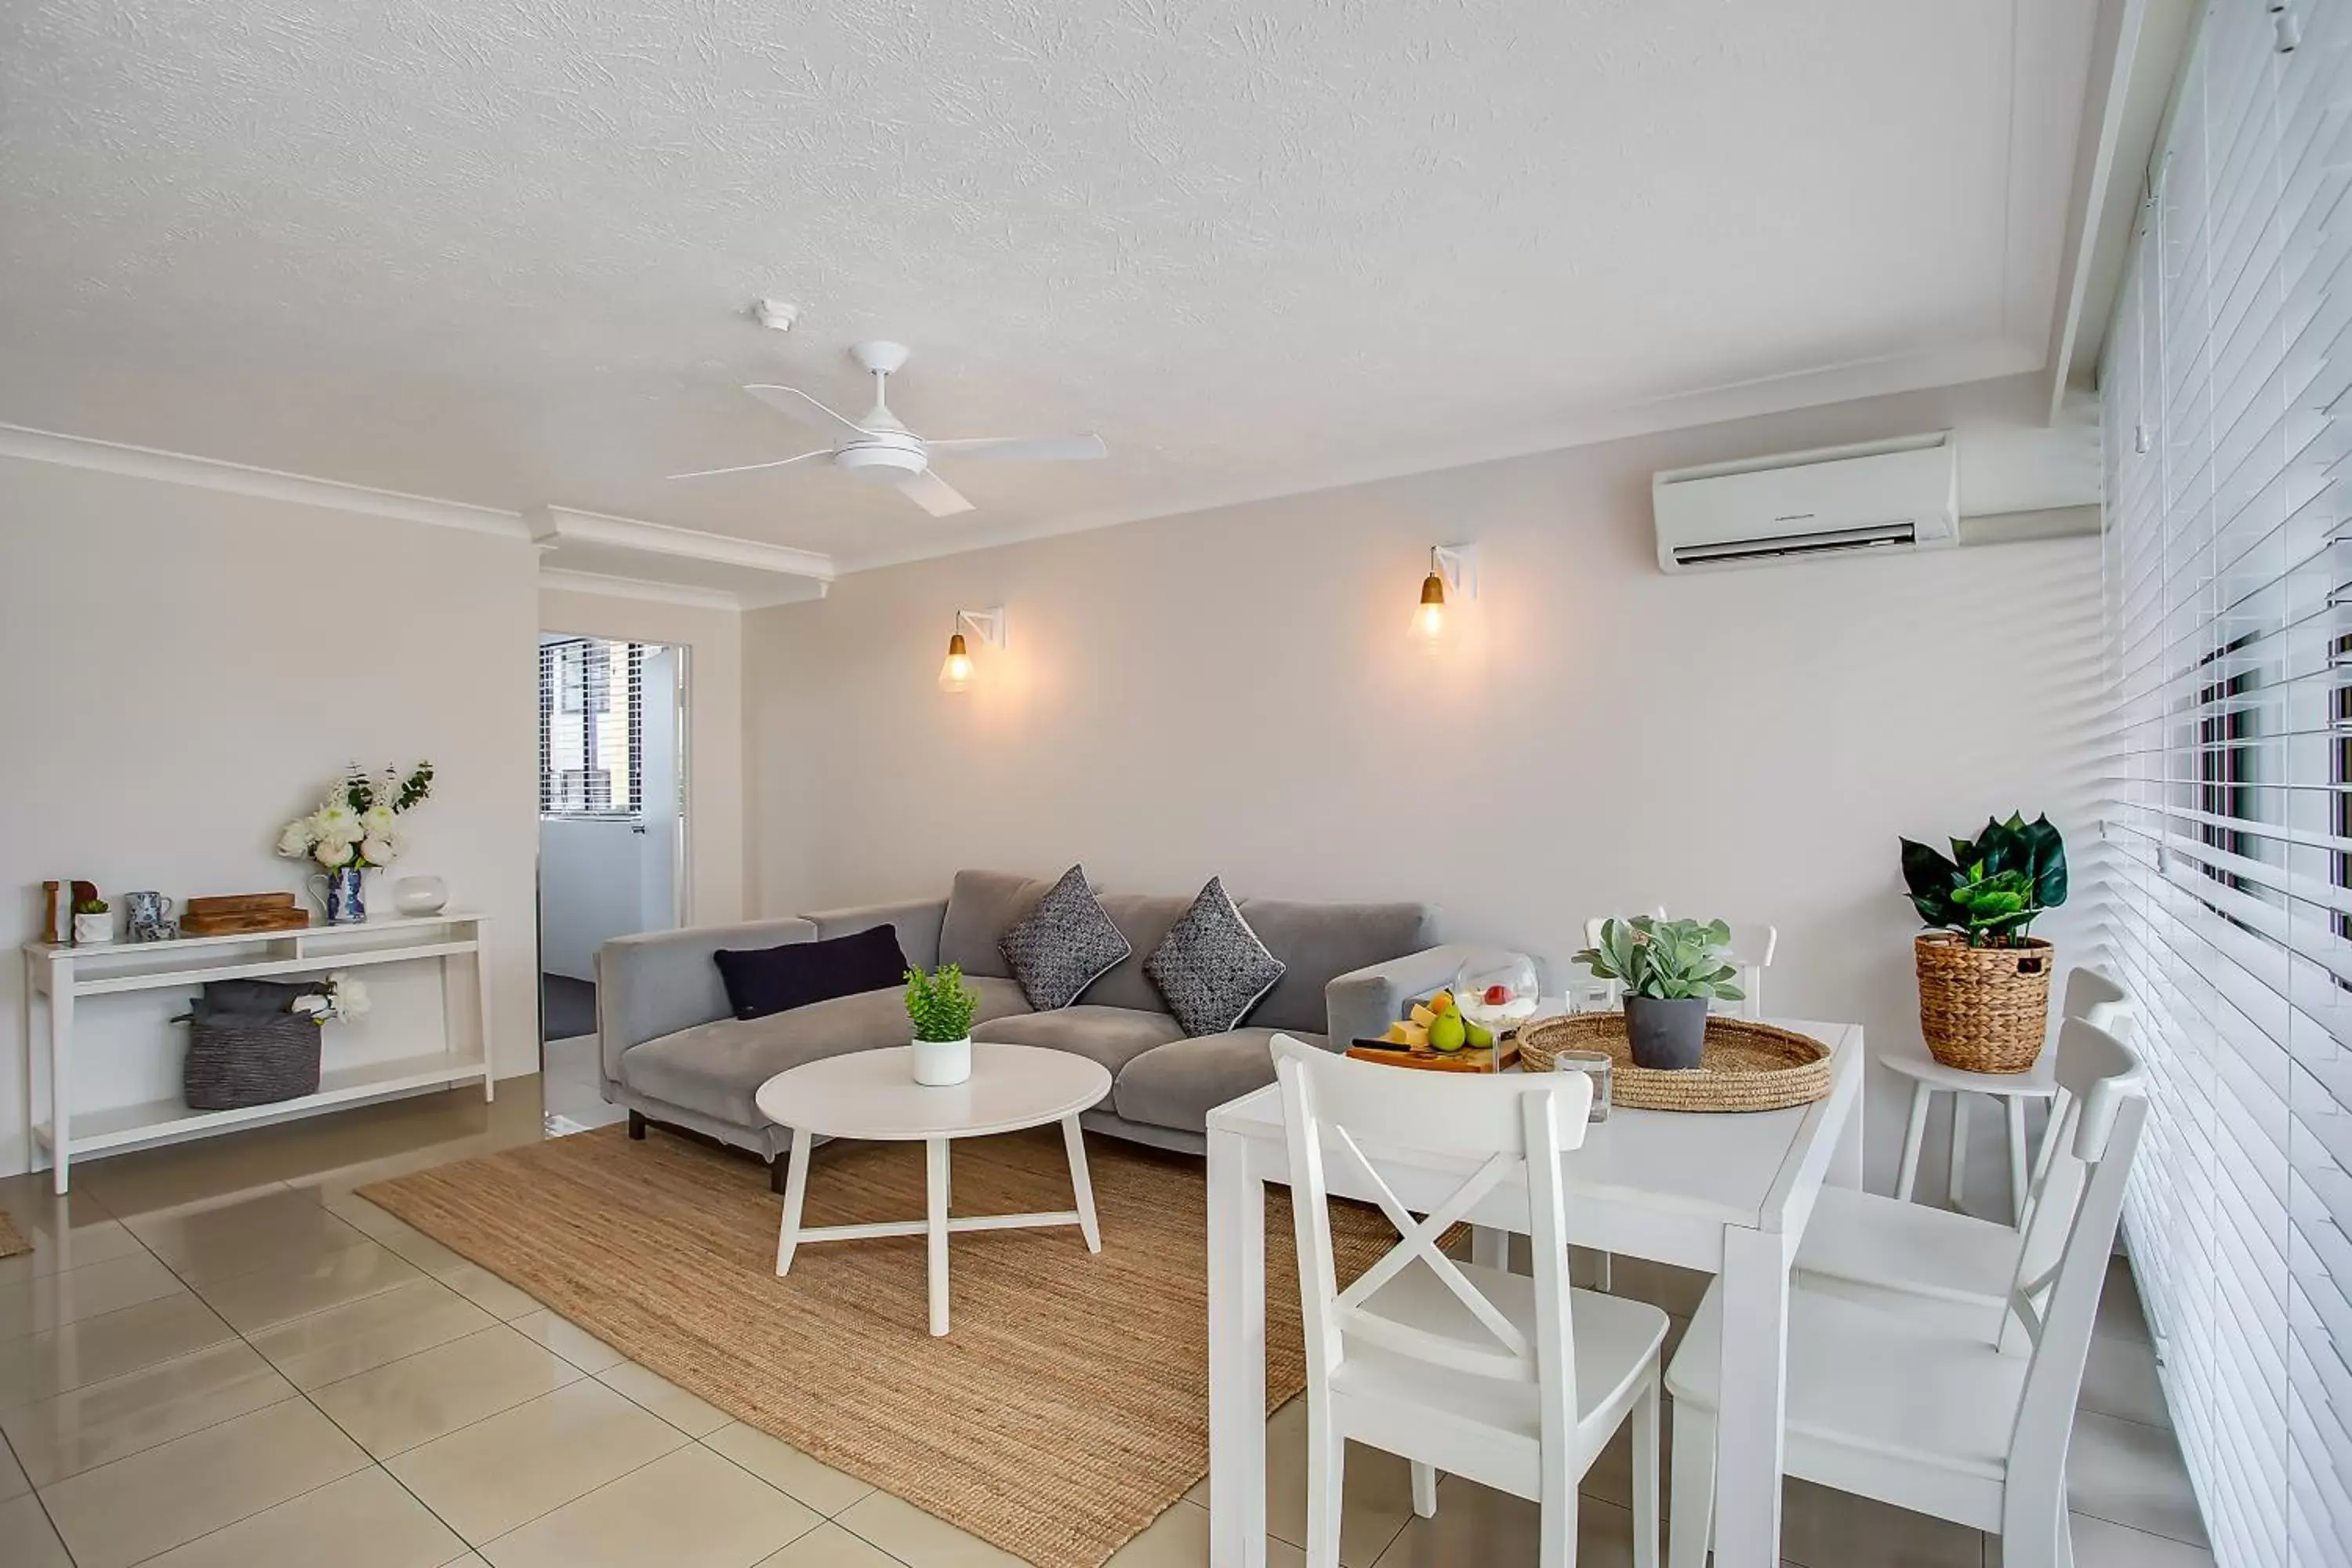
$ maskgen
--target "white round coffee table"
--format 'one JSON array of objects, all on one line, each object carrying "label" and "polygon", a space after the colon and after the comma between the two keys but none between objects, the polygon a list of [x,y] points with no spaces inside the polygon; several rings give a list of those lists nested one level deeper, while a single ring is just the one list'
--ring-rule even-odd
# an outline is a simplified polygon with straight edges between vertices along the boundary
[{"label": "white round coffee table", "polygon": [[[947,1237],[956,1231],[1076,1225],[1091,1252],[1100,1252],[1100,1240],[1078,1116],[1110,1093],[1112,1079],[1105,1067],[1084,1056],[1036,1047],[975,1042],[971,1047],[972,1075],[962,1084],[933,1088],[912,1081],[910,1047],[899,1047],[854,1052],[800,1066],[769,1079],[756,1093],[756,1104],[771,1121],[793,1131],[775,1272],[787,1275],[797,1246],[804,1243],[921,1235],[928,1238],[929,1328],[935,1337],[950,1331]],[[803,1227],[801,1217],[814,1137],[820,1136],[875,1141],[923,1141],[927,1150],[927,1214],[925,1219]],[[950,1217],[949,1148],[951,1140],[1024,1130],[1055,1121],[1062,1125],[1076,1206],[1069,1211]]]}]

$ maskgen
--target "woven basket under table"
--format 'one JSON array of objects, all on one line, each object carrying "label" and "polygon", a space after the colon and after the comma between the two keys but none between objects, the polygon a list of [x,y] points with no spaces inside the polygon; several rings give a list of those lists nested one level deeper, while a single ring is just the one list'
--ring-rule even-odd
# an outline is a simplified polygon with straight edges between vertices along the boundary
[{"label": "woven basket under table", "polygon": [[184,1100],[191,1109],[204,1110],[243,1109],[316,1094],[320,1078],[321,1027],[304,1014],[244,1015],[204,1012],[192,1020],[184,1067]]},{"label": "woven basket under table", "polygon": [[1954,932],[1921,933],[1915,943],[1922,1033],[1931,1056],[1941,1064],[1968,1071],[1992,1074],[2021,1073],[2032,1068],[2044,1044],[2054,954],[2050,942],[2032,938],[2010,948],[1973,947]]},{"label": "woven basket under table", "polygon": [[1523,1071],[1549,1071],[1562,1050],[1601,1051],[1612,1057],[1612,1103],[1626,1108],[1700,1112],[1772,1110],[1811,1102],[1826,1096],[1832,1082],[1830,1047],[1815,1038],[1769,1025],[1723,1016],[1708,1016],[1703,1058],[1699,1068],[1679,1070],[1645,1069],[1633,1064],[1622,1013],[1592,1013],[1553,1018],[1524,1027],[1518,1036]]}]

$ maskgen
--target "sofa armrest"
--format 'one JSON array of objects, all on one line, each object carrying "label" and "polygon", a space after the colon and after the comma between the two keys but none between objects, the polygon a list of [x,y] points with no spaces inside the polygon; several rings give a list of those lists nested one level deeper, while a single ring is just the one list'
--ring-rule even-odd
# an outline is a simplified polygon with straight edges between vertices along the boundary
[{"label": "sofa armrest", "polygon": [[1329,982],[1325,994],[1330,1048],[1344,1052],[1357,1038],[1378,1037],[1405,1014],[1408,1005],[1449,984],[1474,950],[1464,945],[1444,944],[1339,975]]},{"label": "sofa armrest", "polygon": [[817,929],[805,919],[785,919],[641,933],[609,940],[601,945],[596,955],[599,1026],[603,1076],[608,1085],[618,1081],[621,1055],[633,1047],[697,1025],[732,1016],[713,953],[721,949],[760,948],[814,941]]},{"label": "sofa armrest", "polygon": [[807,913],[801,917],[814,925],[819,941],[856,933],[886,924],[895,928],[901,950],[908,963],[928,970],[936,967],[948,900],[940,899],[882,903]]}]

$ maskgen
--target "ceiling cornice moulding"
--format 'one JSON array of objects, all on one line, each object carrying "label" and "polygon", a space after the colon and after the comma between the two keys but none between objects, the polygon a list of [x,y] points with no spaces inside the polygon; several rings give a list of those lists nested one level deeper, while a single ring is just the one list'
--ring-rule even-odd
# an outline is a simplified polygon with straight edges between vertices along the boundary
[{"label": "ceiling cornice moulding", "polygon": [[535,508],[527,519],[531,537],[544,548],[557,548],[565,543],[593,543],[656,555],[677,557],[830,583],[835,576],[835,562],[824,554],[765,542],[557,506]]},{"label": "ceiling cornice moulding", "polygon": [[747,605],[740,595],[724,590],[649,581],[542,565],[539,574],[539,585],[543,589],[734,612],[758,606]]},{"label": "ceiling cornice moulding", "polygon": [[531,537],[520,514],[504,510],[397,492],[211,458],[0,424],[0,456],[435,526],[448,527],[519,540]]}]

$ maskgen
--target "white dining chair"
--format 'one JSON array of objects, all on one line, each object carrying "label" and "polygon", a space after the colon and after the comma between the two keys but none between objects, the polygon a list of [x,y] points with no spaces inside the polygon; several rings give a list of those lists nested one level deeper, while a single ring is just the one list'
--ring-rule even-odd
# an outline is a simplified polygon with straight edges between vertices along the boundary
[{"label": "white dining chair", "polygon": [[[1990,1336],[1794,1286],[1788,1307],[1784,1474],[1998,1534],[2007,1568],[2066,1568],[2072,1562],[2063,1472],[2072,1423],[2126,1179],[2147,1111],[2139,1059],[2110,1034],[2080,1018],[2063,1025],[2058,1070],[2074,1101],[2052,1170],[2080,1176],[2081,1200],[2070,1208],[2051,1192],[2034,1211],[2011,1286],[2010,1309],[2028,1353],[2008,1353]],[[1718,1398],[1724,1360],[1759,1352],[1724,1342],[1720,1285],[1705,1296],[1666,1375],[1674,1405],[1672,1561],[1674,1568],[1701,1568],[1711,1542]],[[2056,1241],[2054,1263],[2036,1270],[2045,1232]]]},{"label": "white dining chair", "polygon": [[[1424,1518],[1435,1513],[1437,1476],[1447,1471],[1539,1503],[1540,1568],[1570,1568],[1576,1560],[1578,1484],[1603,1447],[1631,1416],[1637,1568],[1658,1568],[1660,1355],[1668,1319],[1654,1306],[1569,1289],[1560,1153],[1583,1142],[1591,1088],[1584,1075],[1457,1075],[1418,1072],[1355,1060],[1278,1034],[1271,1046],[1284,1103],[1305,1327],[1308,1412],[1307,1558],[1310,1568],[1337,1568],[1345,1444],[1352,1438],[1411,1461],[1413,1509]],[[1337,1280],[1324,1171],[1326,1159],[1351,1163],[1402,1240],[1342,1289]],[[1528,1277],[1456,1261],[1439,1249],[1445,1233],[1481,1203],[1512,1205],[1502,1218],[1530,1234],[1533,1261]],[[1361,1152],[1366,1146],[1438,1155],[1460,1163],[1466,1179],[1448,1195],[1416,1194],[1411,1210]]]},{"label": "white dining chair", "polygon": [[[2053,1181],[2053,1158],[2065,1134],[2075,1100],[2063,1087],[2069,1072],[2063,1060],[2069,1037],[2062,1028],[2051,1080],[2052,1110],[2018,1213],[2019,1226],[1853,1189],[1825,1185],[1818,1196],[1793,1265],[1800,1281],[1819,1291],[1924,1313],[1990,1333],[1999,1333],[2032,1212],[2041,1205],[2056,1201],[2069,1216],[2081,1191],[2071,1169],[2061,1168]],[[2076,968],[2069,976],[2063,1001],[2065,1017],[2084,1019],[2105,1033],[2123,1037],[2132,1020],[2130,999],[2118,984],[2093,969]]]}]

